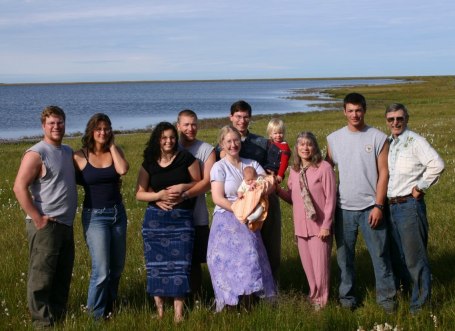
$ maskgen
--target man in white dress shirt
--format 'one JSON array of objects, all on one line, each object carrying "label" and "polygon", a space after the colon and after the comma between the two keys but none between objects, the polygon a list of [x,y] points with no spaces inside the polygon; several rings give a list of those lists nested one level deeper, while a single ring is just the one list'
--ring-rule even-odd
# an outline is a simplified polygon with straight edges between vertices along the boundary
[{"label": "man in white dress shirt", "polygon": [[429,303],[431,295],[431,274],[427,251],[428,233],[428,225],[424,195],[427,189],[437,182],[444,169],[444,162],[431,145],[421,136],[407,128],[409,116],[406,107],[401,104],[392,104],[386,110],[385,114],[387,125],[391,132],[388,158],[389,172],[389,178],[387,195],[388,199],[392,234],[392,259],[397,286],[403,286],[411,291],[410,306],[411,313],[415,313],[421,310],[422,306]]}]

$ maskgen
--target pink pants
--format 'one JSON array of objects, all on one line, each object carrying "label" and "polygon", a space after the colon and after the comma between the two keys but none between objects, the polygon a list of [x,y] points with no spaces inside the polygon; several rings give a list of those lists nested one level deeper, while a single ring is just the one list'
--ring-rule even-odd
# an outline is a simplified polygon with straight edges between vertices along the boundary
[{"label": "pink pants", "polygon": [[312,304],[322,307],[327,304],[329,295],[330,277],[330,262],[332,243],[332,236],[323,241],[316,236],[308,237],[297,237],[297,243],[300,257],[309,285],[309,299]]}]

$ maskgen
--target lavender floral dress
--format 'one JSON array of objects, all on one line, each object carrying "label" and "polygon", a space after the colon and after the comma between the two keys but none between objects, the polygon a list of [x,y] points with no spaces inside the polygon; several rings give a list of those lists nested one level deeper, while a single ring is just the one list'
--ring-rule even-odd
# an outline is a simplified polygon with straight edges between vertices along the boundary
[{"label": "lavender floral dress", "polygon": [[[239,296],[254,294],[260,297],[270,298],[276,296],[276,289],[266,251],[259,231],[253,232],[249,230],[245,224],[241,224],[236,218],[233,213],[216,206],[211,227],[208,246],[207,262],[215,294],[216,310],[221,311],[225,305],[238,305]],[[253,166],[259,175],[265,173],[262,167],[255,161],[241,158],[241,170],[235,167],[225,159],[216,162],[212,168],[210,175],[211,181],[223,182],[226,196],[228,200],[233,201],[237,198],[237,190],[242,181],[242,171],[245,166]]]}]

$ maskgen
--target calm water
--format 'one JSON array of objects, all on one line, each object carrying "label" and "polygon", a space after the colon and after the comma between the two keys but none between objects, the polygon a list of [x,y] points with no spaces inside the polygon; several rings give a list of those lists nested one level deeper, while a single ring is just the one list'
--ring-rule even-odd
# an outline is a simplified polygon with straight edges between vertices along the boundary
[{"label": "calm water", "polygon": [[40,114],[44,106],[53,104],[62,107],[67,115],[66,133],[82,132],[90,116],[95,113],[102,112],[109,115],[114,129],[134,129],[145,128],[164,120],[172,122],[176,120],[177,113],[184,108],[189,108],[197,112],[200,118],[224,117],[229,114],[230,105],[236,100],[243,99],[249,102],[253,108],[253,114],[264,114],[313,111],[318,109],[309,105],[313,102],[285,99],[298,89],[306,89],[361,85],[378,85],[396,83],[396,80],[386,79],[357,79],[353,80],[294,80],[199,82],[164,82],[109,84],[32,85],[12,86],[0,86],[0,139],[12,139],[28,136],[41,135]]}]

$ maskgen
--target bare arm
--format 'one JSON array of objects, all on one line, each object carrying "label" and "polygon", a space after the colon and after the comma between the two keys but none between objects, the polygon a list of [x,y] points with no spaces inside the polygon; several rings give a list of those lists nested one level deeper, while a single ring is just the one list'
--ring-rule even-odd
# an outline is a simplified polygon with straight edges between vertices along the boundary
[{"label": "bare arm", "polygon": [[288,189],[289,190],[285,190],[278,185],[277,186],[276,192],[278,196],[286,202],[292,205],[292,192]]},{"label": "bare arm", "polygon": [[188,190],[194,186],[201,180],[201,174],[199,165],[199,161],[195,159],[194,161],[188,168],[189,173],[191,178],[191,182],[189,183],[184,183],[173,185],[167,188],[169,190],[173,192],[178,193],[179,196],[184,192]]},{"label": "bare arm", "polygon": [[129,165],[127,161],[121,148],[120,148],[113,143],[112,143],[109,149],[111,154],[116,171],[120,176],[126,175],[129,169]]},{"label": "bare arm", "polygon": [[231,209],[232,202],[229,201],[225,196],[224,186],[224,182],[214,181],[212,181],[211,186],[212,197],[214,204],[224,209],[232,212],[232,207]]},{"label": "bare arm", "polygon": [[332,153],[329,145],[327,143],[327,153],[325,159],[328,163],[330,163],[333,168],[335,165],[332,157]]},{"label": "bare arm", "polygon": [[44,166],[38,153],[29,150],[24,156],[21,162],[14,184],[13,190],[20,205],[27,215],[31,217],[35,225],[38,230],[44,227],[48,222],[50,218],[46,215],[42,215],[33,203],[31,195],[29,191],[29,187],[36,179],[45,175]]},{"label": "bare arm", "polygon": [[[389,144],[386,140],[377,160],[378,176],[378,180],[376,188],[376,197],[375,203],[383,206],[386,198],[389,174],[388,169],[388,160]],[[383,212],[381,209],[374,207],[369,216],[369,222],[371,227],[374,228],[378,226],[382,222],[383,216]]]},{"label": "bare arm", "polygon": [[210,190],[210,171],[212,167],[216,160],[215,151],[212,151],[206,161],[205,161],[203,165],[203,169],[201,169],[202,177],[200,181],[199,181],[192,187],[186,191],[185,190],[186,196],[190,198],[198,196],[205,193]]},{"label": "bare arm", "polygon": [[150,177],[146,170],[142,166],[139,171],[136,188],[136,199],[140,201],[150,202],[154,201],[165,200],[165,201],[170,200],[174,200],[178,198],[179,194],[166,189],[155,192],[150,188],[149,183]]},{"label": "bare arm", "polygon": [[82,171],[82,169],[84,169],[87,164],[87,161],[83,154],[82,150],[79,150],[73,154],[73,158],[74,164],[76,169]]}]

